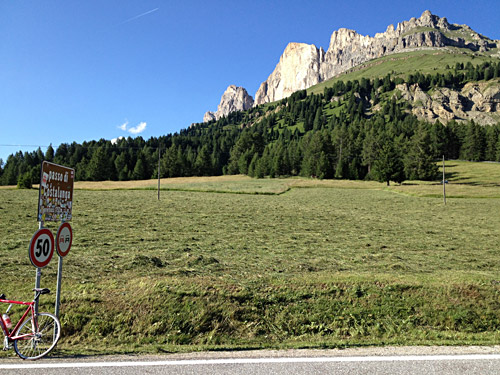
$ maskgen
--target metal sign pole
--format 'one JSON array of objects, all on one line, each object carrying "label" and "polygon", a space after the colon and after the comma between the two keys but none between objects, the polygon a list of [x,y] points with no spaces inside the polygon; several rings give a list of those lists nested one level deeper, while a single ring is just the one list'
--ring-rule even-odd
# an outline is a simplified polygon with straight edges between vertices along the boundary
[{"label": "metal sign pole", "polygon": [[73,237],[71,225],[62,218],[62,222],[57,232],[56,241],[57,245],[56,247],[59,258],[58,265],[57,286],[56,291],[55,314],[59,319],[60,312],[61,296],[62,282],[63,262],[63,258],[68,254],[71,247]]},{"label": "metal sign pole", "polygon": [[[58,319],[59,319],[60,295],[61,293],[62,276],[63,258],[61,255],[58,255],[59,260],[58,263],[58,273],[57,280],[56,295],[55,310],[55,314]],[[62,222],[64,223],[64,219]]]},{"label": "metal sign pole", "polygon": [[[36,273],[35,288],[40,288],[41,276],[41,268],[36,267]],[[38,300],[35,300],[35,306],[34,304],[35,314],[38,314]],[[45,222],[41,221],[39,223],[39,229],[41,229],[44,227],[44,223]],[[36,293],[35,291],[35,295],[36,297]]]},{"label": "metal sign pole", "polygon": [[[55,310],[55,314],[58,319],[59,319],[60,296],[61,290],[62,277],[62,273],[63,257],[59,255],[58,258],[59,258],[58,267],[57,288],[56,295]],[[57,327],[55,327],[54,336],[56,336],[58,332],[57,331]]]}]

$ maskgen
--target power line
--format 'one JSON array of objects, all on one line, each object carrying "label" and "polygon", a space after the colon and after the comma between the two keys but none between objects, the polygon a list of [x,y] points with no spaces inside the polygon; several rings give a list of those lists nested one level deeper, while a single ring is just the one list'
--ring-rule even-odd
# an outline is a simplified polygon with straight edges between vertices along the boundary
[{"label": "power line", "polygon": [[0,144],[0,147],[34,147],[47,148],[50,146],[38,145],[32,145],[14,144]]},{"label": "power line", "polygon": [[[146,145],[141,147],[135,146],[128,146],[126,147],[113,145],[112,143],[111,148],[116,149],[136,149],[140,150],[145,148],[149,148],[153,150],[156,150],[160,148],[164,148],[166,147],[158,146],[148,146]],[[47,146],[43,145],[33,145],[11,144],[0,144],[0,147],[27,147],[44,148],[53,147],[54,149],[54,146],[50,145]],[[88,146],[84,146],[80,144],[75,145],[77,146],[73,146],[70,144],[66,144],[69,148],[74,147],[86,149],[96,149],[101,147],[105,147],[107,146],[100,145]]]}]

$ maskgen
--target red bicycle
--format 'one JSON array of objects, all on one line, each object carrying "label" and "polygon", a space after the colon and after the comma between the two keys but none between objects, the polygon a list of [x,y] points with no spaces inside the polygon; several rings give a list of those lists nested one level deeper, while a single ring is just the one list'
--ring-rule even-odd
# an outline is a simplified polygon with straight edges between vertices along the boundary
[{"label": "red bicycle", "polygon": [[0,316],[0,323],[5,337],[3,350],[8,350],[12,348],[10,344],[13,343],[13,347],[17,355],[23,359],[34,360],[42,358],[50,352],[55,346],[60,338],[61,330],[61,326],[57,317],[49,313],[36,313],[34,306],[40,295],[50,293],[50,290],[46,288],[35,288],[35,299],[31,302],[14,301],[6,299],[4,294],[0,294],[0,303],[6,303],[10,304],[6,313],[7,315],[13,304],[24,305],[28,307],[20,319],[12,330],[10,330],[10,319],[6,316]]}]

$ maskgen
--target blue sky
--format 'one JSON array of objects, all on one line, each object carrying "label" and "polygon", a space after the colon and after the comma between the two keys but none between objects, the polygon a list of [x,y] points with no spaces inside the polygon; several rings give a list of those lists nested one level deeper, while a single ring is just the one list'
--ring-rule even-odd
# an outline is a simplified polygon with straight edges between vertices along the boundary
[{"label": "blue sky", "polygon": [[341,27],[353,29],[362,34],[371,36],[386,29],[388,25],[419,16],[427,9],[452,23],[467,24],[480,33],[494,39],[500,39],[500,0],[410,1],[337,1],[255,0],[251,1],[147,0],[0,0],[0,158],[6,161],[8,155],[19,150],[28,151],[51,144],[57,149],[58,144],[139,135],[146,139],[179,131],[194,122],[201,122],[205,111],[216,110],[223,92],[231,84],[245,87],[252,96],[275,67],[288,42],[303,42],[327,49],[331,33]]}]

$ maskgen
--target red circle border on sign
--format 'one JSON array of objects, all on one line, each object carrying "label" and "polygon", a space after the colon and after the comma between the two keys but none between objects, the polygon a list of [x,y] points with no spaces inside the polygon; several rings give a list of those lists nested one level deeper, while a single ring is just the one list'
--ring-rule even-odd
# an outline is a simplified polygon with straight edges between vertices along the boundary
[{"label": "red circle border on sign", "polygon": [[[31,262],[34,266],[38,268],[42,268],[48,265],[52,258],[54,250],[54,246],[55,242],[54,237],[51,231],[47,228],[43,228],[36,231],[32,238],[30,242],[29,251],[29,257]],[[35,258],[34,253],[34,249],[37,239],[43,234],[47,234],[51,241],[51,250],[50,254],[44,262],[38,262]]]},{"label": "red circle border on sign", "polygon": [[[71,248],[72,243],[73,239],[73,234],[71,225],[67,222],[63,222],[60,226],[57,232],[56,241],[56,249],[59,256],[64,257],[68,254]],[[59,247],[59,239],[60,233],[65,226],[69,229],[71,238],[70,240],[70,244],[66,252],[62,252]]]}]

